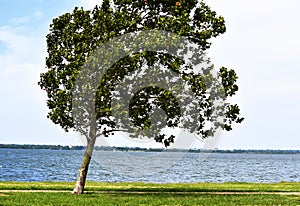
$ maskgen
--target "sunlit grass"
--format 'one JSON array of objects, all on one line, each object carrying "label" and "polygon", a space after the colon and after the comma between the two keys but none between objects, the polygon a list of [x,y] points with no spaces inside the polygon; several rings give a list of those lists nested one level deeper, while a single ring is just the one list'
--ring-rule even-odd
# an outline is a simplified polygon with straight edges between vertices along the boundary
[{"label": "sunlit grass", "polygon": [[[184,183],[164,184],[144,183],[140,182],[134,183],[131,182],[127,183],[117,183],[95,182],[89,182],[89,180],[86,184],[86,191],[143,191],[147,192],[154,191],[178,191],[197,192],[213,191],[217,192],[226,191],[232,191],[255,192],[300,192],[300,182],[291,182],[269,183],[230,183],[232,182],[224,183]],[[0,182],[0,190],[66,190],[72,190],[75,182]]]},{"label": "sunlit grass", "polygon": [[[87,182],[86,187],[86,194],[82,195],[76,195],[70,194],[75,183],[73,182],[0,182],[0,205],[131,205],[211,205],[300,205],[300,196],[288,194],[260,194],[257,192],[300,192],[300,183],[293,183],[285,182],[268,184],[252,183],[188,183],[166,184],[140,183],[113,183]],[[229,192],[241,192],[236,194]],[[222,192],[228,192],[223,195]],[[248,192],[245,194],[240,194],[244,192]]]},{"label": "sunlit grass", "polygon": [[8,196],[0,196],[0,204],[7,205],[106,205],[131,205],[129,206],[138,205],[186,205],[190,206],[193,205],[295,205],[300,204],[300,197],[294,196],[268,195],[216,195],[208,194],[204,195],[188,194],[181,195],[175,194],[168,194],[164,193],[160,194],[124,194],[120,193],[116,194],[108,194],[90,193],[83,195],[73,195],[69,193],[9,193]]}]

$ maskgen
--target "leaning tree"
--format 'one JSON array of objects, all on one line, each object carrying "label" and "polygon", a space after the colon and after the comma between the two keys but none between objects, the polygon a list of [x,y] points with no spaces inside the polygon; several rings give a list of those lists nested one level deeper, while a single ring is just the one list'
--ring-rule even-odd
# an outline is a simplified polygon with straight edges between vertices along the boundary
[{"label": "leaning tree", "polygon": [[[212,45],[208,40],[225,32],[225,20],[213,11],[203,1],[191,0],[104,0],[102,5],[91,10],[85,10],[81,8],[75,8],[72,13],[67,13],[55,18],[50,26],[50,32],[47,36],[47,48],[48,55],[46,62],[47,71],[41,74],[39,84],[41,88],[47,92],[49,112],[47,117],[67,131],[72,129],[86,136],[87,142],[86,150],[80,167],[77,182],[73,192],[77,194],[83,193],[88,169],[96,139],[100,136],[106,137],[117,131],[127,131],[132,137],[146,136],[167,146],[174,142],[175,135],[164,134],[162,128],[167,127],[171,128],[178,127],[185,129],[190,132],[199,134],[204,139],[212,135],[217,128],[232,130],[232,124],[242,122],[239,107],[228,103],[220,105],[213,103],[223,101],[237,92],[238,88],[236,84],[237,77],[235,72],[224,67],[220,68],[216,75],[212,75],[213,66],[201,71],[193,69],[199,64],[198,56]],[[121,36],[126,36],[122,41],[130,41],[131,36],[125,34],[154,31],[168,32],[175,35],[172,41],[168,43],[170,47],[177,45],[176,35],[184,38],[198,46],[188,60],[159,49],[164,38],[159,34],[152,36],[152,42],[162,38],[151,50],[129,53],[112,64],[106,58],[101,60],[101,53],[97,54],[100,60],[95,60],[95,53],[99,52],[98,47]],[[174,86],[171,91],[153,84],[134,92],[118,87],[126,77],[129,83],[133,81],[147,84],[151,80],[138,76],[139,69],[150,70],[147,75],[153,80],[157,67],[163,67],[185,80],[196,101],[180,102],[180,98],[176,94],[182,90],[182,86]],[[161,116],[157,117],[155,124],[150,114],[154,108],[162,109],[165,115],[162,121]],[[91,99],[85,100],[86,95],[80,95],[88,88],[92,88],[89,92],[94,93]],[[104,74],[99,75],[99,61],[108,67]],[[78,78],[97,79],[84,84],[78,84]],[[121,109],[119,105],[124,99],[129,101],[127,110]],[[171,79],[164,79],[169,75],[162,75],[154,81],[171,81]],[[110,57],[114,55],[115,50],[125,49],[111,46],[114,50],[110,53]],[[214,122],[210,128],[205,127],[206,122]],[[74,117],[75,112],[81,123],[77,124]],[[179,106],[183,105],[194,109],[184,109]],[[189,54],[183,48],[180,53]],[[127,77],[135,73],[134,79]],[[111,117],[116,114],[119,119]],[[182,94],[183,100],[186,94]],[[98,66],[97,70],[92,68]],[[115,93],[117,87],[119,91]],[[221,115],[222,119],[217,118]]]}]

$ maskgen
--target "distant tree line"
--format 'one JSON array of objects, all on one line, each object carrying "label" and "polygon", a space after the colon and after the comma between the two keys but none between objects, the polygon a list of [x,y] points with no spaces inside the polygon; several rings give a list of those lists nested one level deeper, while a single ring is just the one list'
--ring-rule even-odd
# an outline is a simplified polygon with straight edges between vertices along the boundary
[{"label": "distant tree line", "polygon": [[71,146],[53,145],[43,145],[25,144],[0,144],[0,148],[17,149],[39,149],[56,150],[82,150],[85,148],[82,146]]},{"label": "distant tree line", "polygon": [[[151,148],[129,147],[118,147],[100,146],[96,146],[95,149],[97,151],[119,151],[132,152],[136,151],[147,152],[179,152],[202,153],[217,153],[240,154],[300,154],[300,150],[270,150],[272,149],[265,150],[261,149],[261,150],[246,149],[246,150],[242,149],[226,150],[215,149],[211,150],[203,149],[185,149],[175,148],[171,149],[159,148]],[[73,146],[51,145],[45,145],[23,144],[0,144],[0,148],[15,149],[35,149],[58,150],[83,150],[86,148],[83,146]]]}]

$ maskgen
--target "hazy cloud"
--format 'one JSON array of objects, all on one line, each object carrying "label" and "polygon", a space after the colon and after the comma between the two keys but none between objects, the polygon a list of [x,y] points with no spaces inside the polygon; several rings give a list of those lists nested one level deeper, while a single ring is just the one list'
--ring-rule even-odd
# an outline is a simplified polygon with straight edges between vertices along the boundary
[{"label": "hazy cloud", "polygon": [[86,9],[92,9],[97,5],[101,5],[102,1],[103,0],[80,0],[82,6]]}]

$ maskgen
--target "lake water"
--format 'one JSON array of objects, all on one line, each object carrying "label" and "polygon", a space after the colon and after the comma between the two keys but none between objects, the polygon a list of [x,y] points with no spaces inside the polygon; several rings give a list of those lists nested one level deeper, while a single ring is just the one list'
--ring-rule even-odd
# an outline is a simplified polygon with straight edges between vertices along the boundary
[{"label": "lake water", "polygon": [[[97,181],[113,182],[132,181],[155,182],[159,183],[172,182],[274,182],[285,181],[300,182],[300,154],[209,154],[211,155],[192,153],[178,153],[164,152],[160,153],[150,152],[124,152],[102,151],[95,151],[88,175],[88,180]],[[0,149],[0,181],[75,181],[84,151],[44,150]]]}]

